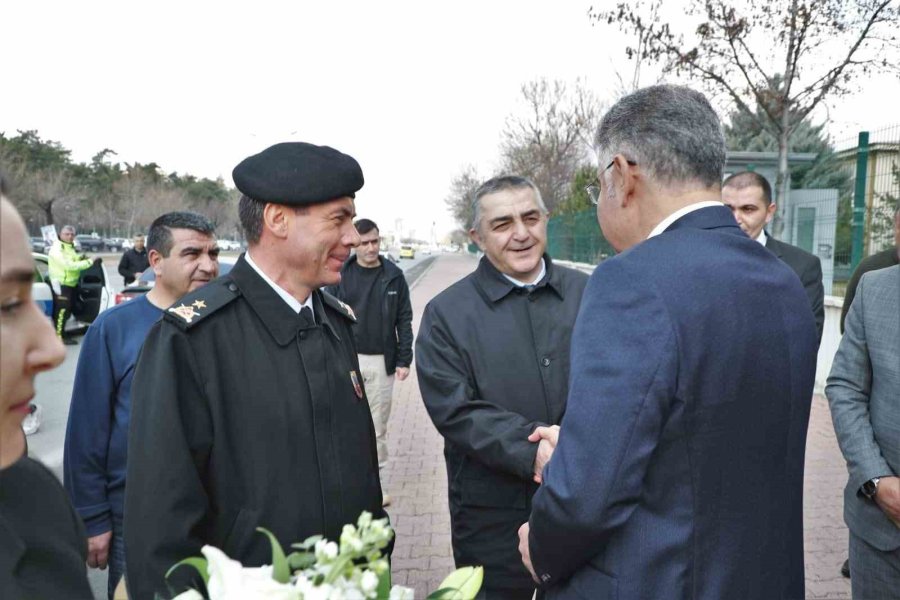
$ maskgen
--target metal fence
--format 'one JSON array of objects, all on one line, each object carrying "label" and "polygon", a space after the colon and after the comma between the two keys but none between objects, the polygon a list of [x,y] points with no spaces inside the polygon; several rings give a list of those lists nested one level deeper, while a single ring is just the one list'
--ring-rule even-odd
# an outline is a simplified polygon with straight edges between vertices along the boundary
[{"label": "metal fence", "polygon": [[[900,201],[900,124],[871,132],[862,132],[856,137],[838,141],[835,145],[835,153],[827,168],[842,170],[845,176],[836,179],[840,182],[828,189],[792,189],[788,200],[784,203],[785,225],[778,237],[818,256],[822,262],[824,285],[827,294],[842,296],[847,282],[853,270],[862,258],[894,246],[893,217]],[[548,248],[550,255],[556,259],[595,264],[614,255],[614,251],[599,230],[594,209],[581,212],[551,216],[548,226]]]}]

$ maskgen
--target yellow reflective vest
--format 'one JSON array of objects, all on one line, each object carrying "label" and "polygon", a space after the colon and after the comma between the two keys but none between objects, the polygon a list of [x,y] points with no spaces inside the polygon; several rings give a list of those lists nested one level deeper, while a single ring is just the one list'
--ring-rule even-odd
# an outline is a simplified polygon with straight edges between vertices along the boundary
[{"label": "yellow reflective vest", "polygon": [[50,279],[64,286],[74,287],[78,285],[81,271],[90,267],[94,261],[88,258],[82,258],[77,252],[73,244],[57,240],[52,246],[49,253],[49,271]]}]

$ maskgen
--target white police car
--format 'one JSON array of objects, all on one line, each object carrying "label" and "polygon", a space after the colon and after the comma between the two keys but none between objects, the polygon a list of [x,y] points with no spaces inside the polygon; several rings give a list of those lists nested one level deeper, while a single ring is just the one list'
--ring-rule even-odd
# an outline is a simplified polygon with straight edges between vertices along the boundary
[{"label": "white police car", "polygon": [[[78,288],[78,293],[73,310],[73,317],[82,324],[89,324],[95,320],[98,314],[112,305],[115,295],[114,291],[109,287],[109,278],[104,265],[100,263],[92,266],[82,272]],[[32,292],[34,300],[48,317],[52,319],[54,297],[55,293],[52,287],[49,276],[49,257],[44,254],[32,252],[35,268]]]}]

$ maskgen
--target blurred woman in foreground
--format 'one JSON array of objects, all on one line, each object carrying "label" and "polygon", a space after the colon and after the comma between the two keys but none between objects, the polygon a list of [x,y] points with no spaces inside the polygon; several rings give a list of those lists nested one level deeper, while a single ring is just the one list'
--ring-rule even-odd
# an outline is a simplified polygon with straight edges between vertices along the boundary
[{"label": "blurred woman in foreground", "polygon": [[62,362],[65,352],[49,321],[31,298],[34,266],[23,220],[4,194],[3,181],[0,176],[0,342],[2,346],[0,353],[0,598],[7,600],[32,599],[92,599],[85,568],[87,546],[82,524],[70,504],[60,483],[46,467],[25,456],[25,439],[21,424],[29,410],[29,403],[34,395],[34,379],[38,373],[54,368]]}]

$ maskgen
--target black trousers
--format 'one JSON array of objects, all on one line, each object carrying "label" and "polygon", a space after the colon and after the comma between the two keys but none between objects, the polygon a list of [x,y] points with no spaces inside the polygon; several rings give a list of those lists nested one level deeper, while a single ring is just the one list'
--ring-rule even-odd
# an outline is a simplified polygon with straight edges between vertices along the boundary
[{"label": "black trousers", "polygon": [[65,330],[65,323],[71,315],[76,296],[76,287],[60,285],[60,292],[55,298],[53,314],[53,320],[57,335],[61,338],[67,337]]}]

